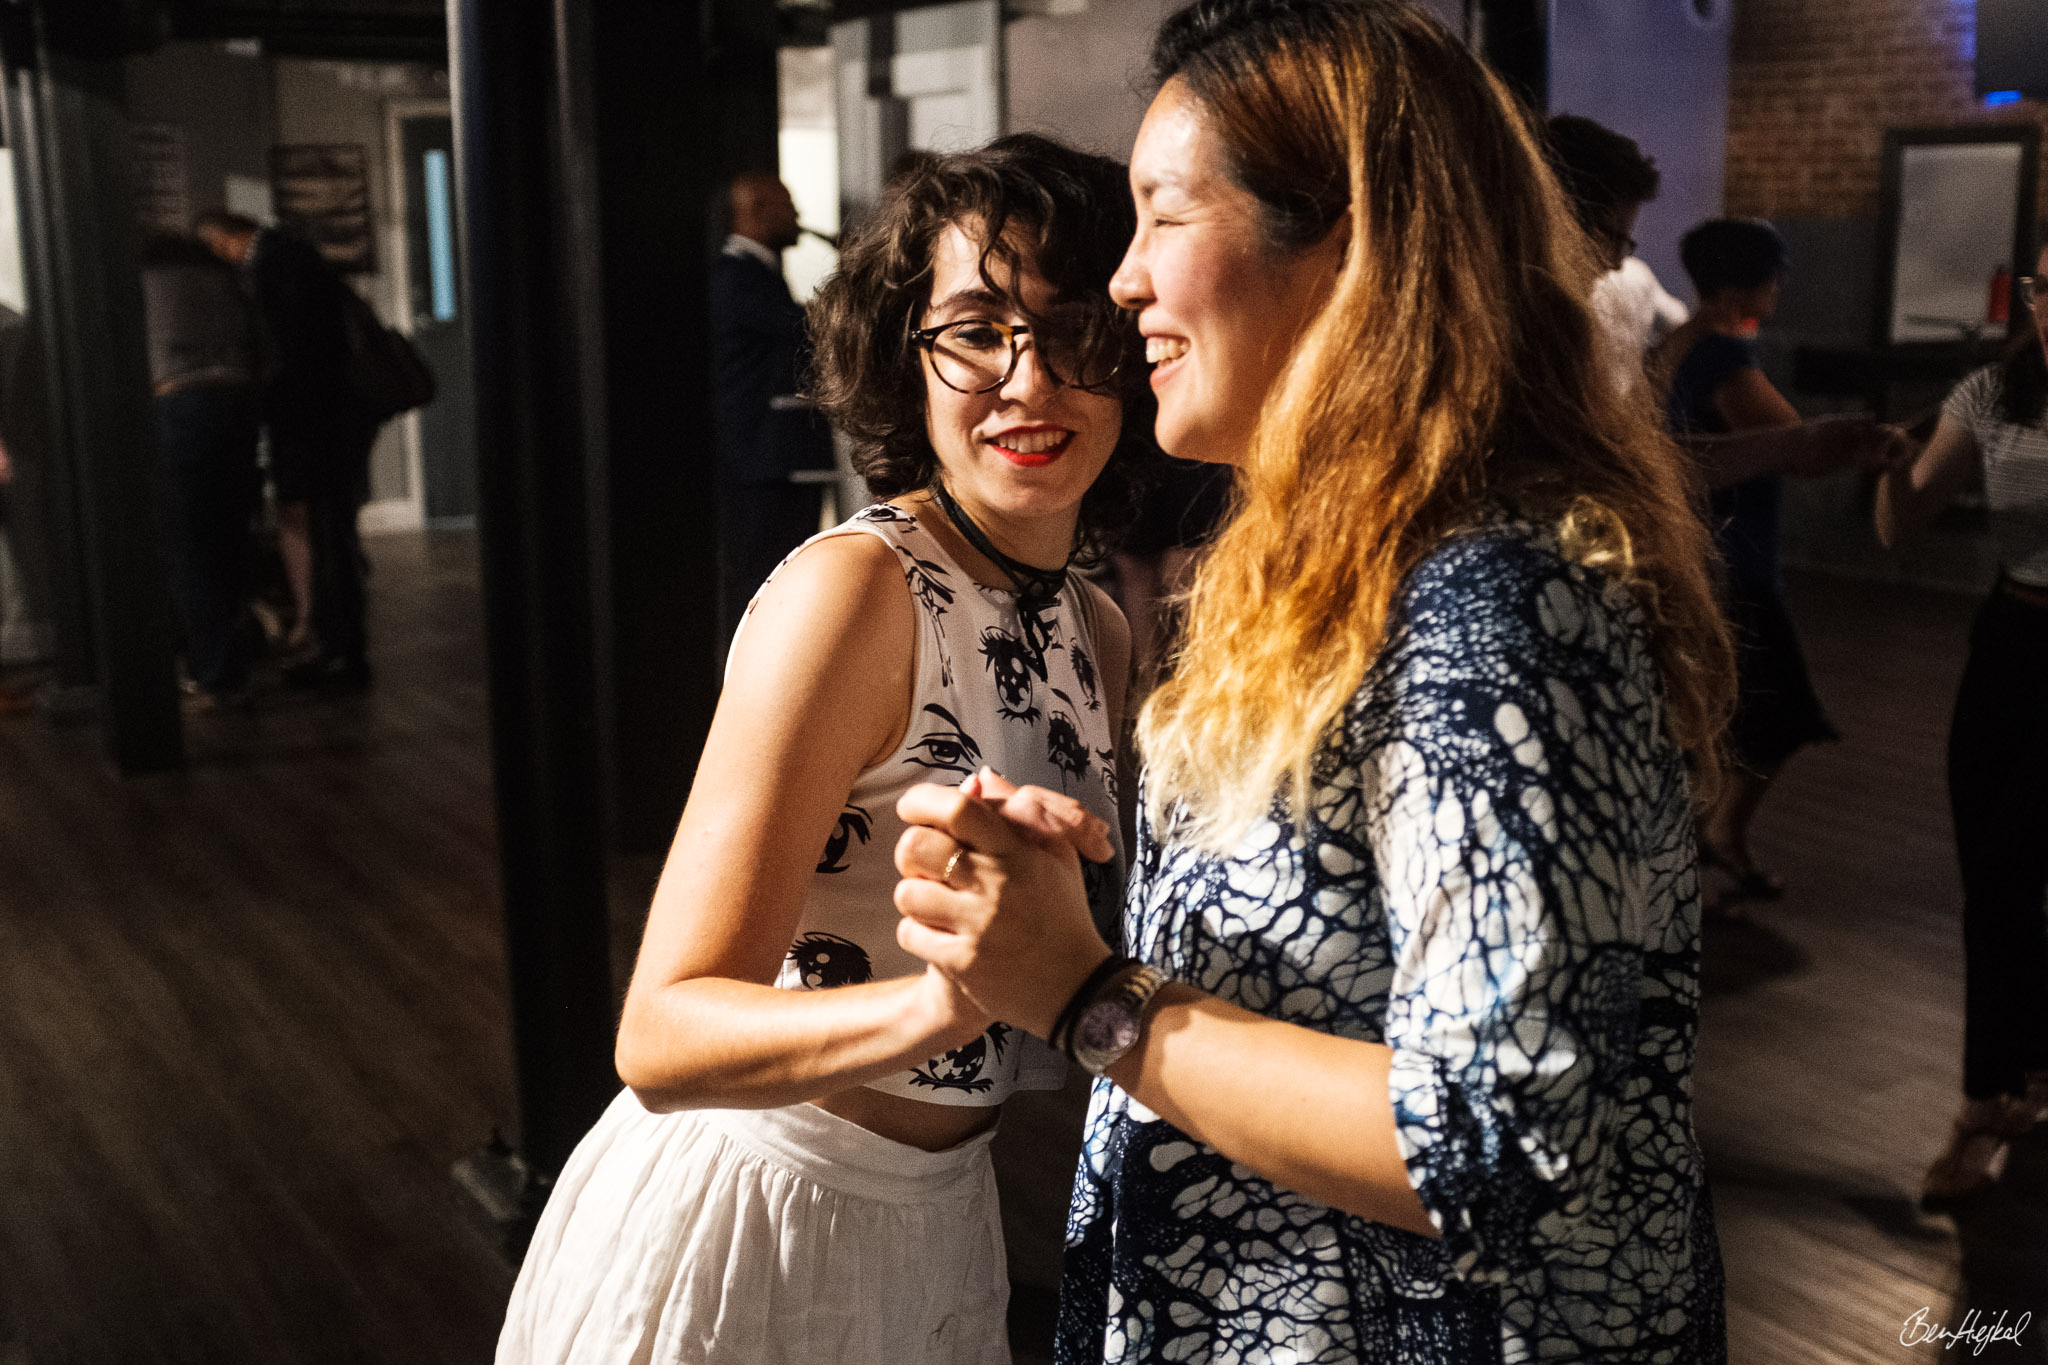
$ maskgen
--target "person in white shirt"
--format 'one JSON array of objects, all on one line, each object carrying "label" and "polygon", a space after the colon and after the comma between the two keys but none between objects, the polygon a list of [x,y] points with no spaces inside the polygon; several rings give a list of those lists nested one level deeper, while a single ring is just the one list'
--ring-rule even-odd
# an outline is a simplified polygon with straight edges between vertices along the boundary
[{"label": "person in white shirt", "polygon": [[1691,311],[1685,303],[1666,291],[1649,265],[1640,258],[1632,255],[1596,282],[1591,299],[1593,311],[1605,330],[1609,359],[1618,385],[1625,388],[1645,381],[1644,358],[1667,336],[1690,319]]},{"label": "person in white shirt", "polygon": [[1560,113],[1546,124],[1547,148],[1552,169],[1572,201],[1575,215],[1609,270],[1595,285],[1590,304],[1604,334],[1601,346],[1602,363],[1612,372],[1616,386],[1625,391],[1646,383],[1645,356],[1657,342],[1690,317],[1686,305],[1664,290],[1649,266],[1635,255],[1634,229],[1643,205],[1656,197],[1661,179],[1654,162],[1633,140],[1589,118]]}]

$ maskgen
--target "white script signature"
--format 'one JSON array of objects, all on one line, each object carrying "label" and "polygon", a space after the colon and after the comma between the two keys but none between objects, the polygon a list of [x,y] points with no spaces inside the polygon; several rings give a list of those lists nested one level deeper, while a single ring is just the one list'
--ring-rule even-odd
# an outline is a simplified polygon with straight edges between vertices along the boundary
[{"label": "white script signature", "polygon": [[1965,1343],[1972,1348],[1972,1355],[1980,1354],[1987,1348],[2002,1341],[2018,1344],[2021,1336],[2031,1322],[2032,1312],[2022,1313],[2012,1325],[2007,1326],[2008,1312],[2002,1309],[1994,1322],[1982,1322],[1979,1310],[1971,1309],[1958,1329],[1950,1330],[1927,1320],[1932,1309],[1922,1308],[1907,1319],[1900,1335],[1901,1344],[1908,1346],[1937,1341],[1945,1352]]}]

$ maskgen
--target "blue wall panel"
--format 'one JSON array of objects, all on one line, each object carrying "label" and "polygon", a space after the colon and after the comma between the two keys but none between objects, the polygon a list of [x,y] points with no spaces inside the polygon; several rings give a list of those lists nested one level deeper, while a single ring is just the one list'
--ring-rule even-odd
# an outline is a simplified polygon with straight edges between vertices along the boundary
[{"label": "blue wall panel", "polygon": [[1721,213],[1727,120],[1731,7],[1729,0],[1552,0],[1549,54],[1549,110],[1592,118],[1634,138],[1656,161],[1662,175],[1660,198],[1645,207],[1636,232],[1640,253],[1674,294],[1691,297],[1678,258],[1678,240],[1691,225]]}]

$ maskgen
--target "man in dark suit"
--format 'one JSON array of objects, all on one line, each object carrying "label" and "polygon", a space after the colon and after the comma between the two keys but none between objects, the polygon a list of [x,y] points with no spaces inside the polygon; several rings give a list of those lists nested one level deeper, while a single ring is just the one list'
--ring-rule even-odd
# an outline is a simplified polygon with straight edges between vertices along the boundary
[{"label": "man in dark suit", "polygon": [[218,256],[246,270],[274,361],[263,401],[278,508],[279,547],[300,605],[299,637],[308,653],[287,667],[286,680],[294,685],[358,691],[369,685],[362,550],[356,521],[368,494],[369,457],[379,427],[352,386],[342,294],[349,286],[311,244],[238,215],[216,211],[200,217],[195,231]]},{"label": "man in dark suit", "polygon": [[717,488],[721,527],[720,592],[726,633],[735,629],[751,595],[782,558],[816,530],[821,500],[816,487],[792,484],[790,474],[800,469],[829,469],[833,462],[829,428],[813,408],[798,398],[806,339],[805,316],[782,277],[780,253],[796,244],[799,232],[796,209],[787,188],[771,174],[751,173],[739,176],[731,184],[732,231],[712,271],[711,290],[716,392]]}]

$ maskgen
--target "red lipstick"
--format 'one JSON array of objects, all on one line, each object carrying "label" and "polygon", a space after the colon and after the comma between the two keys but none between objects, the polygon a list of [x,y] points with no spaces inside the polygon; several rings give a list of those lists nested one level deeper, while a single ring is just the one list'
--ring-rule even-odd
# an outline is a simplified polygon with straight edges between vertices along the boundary
[{"label": "red lipstick", "polygon": [[[1061,428],[1044,426],[1009,430],[989,439],[990,446],[1006,460],[1019,467],[1032,468],[1048,466],[1063,456],[1071,444],[1074,433]],[[1032,450],[1019,450],[1007,442],[1032,445]],[[1056,435],[1057,439],[1049,442],[1045,439]]]}]

